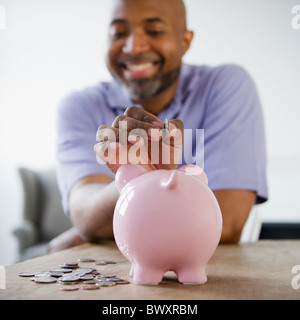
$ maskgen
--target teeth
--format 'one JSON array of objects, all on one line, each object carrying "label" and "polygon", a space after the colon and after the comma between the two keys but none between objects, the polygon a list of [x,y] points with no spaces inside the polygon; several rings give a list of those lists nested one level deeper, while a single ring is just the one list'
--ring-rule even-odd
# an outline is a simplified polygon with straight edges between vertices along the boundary
[{"label": "teeth", "polygon": [[138,71],[142,71],[151,67],[152,67],[152,63],[146,63],[144,64],[128,65],[127,64],[127,69],[131,71],[138,72]]}]

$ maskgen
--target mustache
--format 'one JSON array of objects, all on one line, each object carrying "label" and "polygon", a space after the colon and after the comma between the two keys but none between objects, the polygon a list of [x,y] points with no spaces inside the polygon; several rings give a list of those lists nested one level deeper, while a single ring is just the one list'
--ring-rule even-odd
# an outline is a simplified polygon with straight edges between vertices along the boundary
[{"label": "mustache", "polygon": [[163,57],[160,56],[156,54],[144,53],[136,55],[128,54],[123,54],[119,56],[118,61],[118,62],[122,64],[139,63],[151,62],[152,63],[159,63],[164,61]]}]

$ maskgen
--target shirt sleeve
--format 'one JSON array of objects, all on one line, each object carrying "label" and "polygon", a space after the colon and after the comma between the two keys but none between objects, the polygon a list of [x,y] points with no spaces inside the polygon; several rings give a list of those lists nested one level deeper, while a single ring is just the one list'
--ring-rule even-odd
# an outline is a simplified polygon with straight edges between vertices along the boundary
[{"label": "shirt sleeve", "polygon": [[265,138],[263,118],[262,110],[256,88],[252,80],[243,68],[233,65],[227,65],[218,68],[208,99],[204,125],[205,145],[204,156],[205,154],[205,170],[208,176],[209,185],[212,190],[231,189],[239,189],[255,191],[257,195],[256,203],[260,203],[266,201],[268,196],[266,178],[266,161]]},{"label": "shirt sleeve", "polygon": [[96,135],[98,127],[97,123],[101,123],[101,119],[96,119],[92,112],[91,106],[87,104],[81,93],[74,93],[62,101],[57,110],[57,177],[59,188],[61,192],[63,209],[67,215],[69,214],[68,203],[68,199],[69,193],[73,185],[80,179],[90,175],[101,174],[111,176],[113,175],[106,165],[98,163],[94,150],[94,146],[96,143]]}]

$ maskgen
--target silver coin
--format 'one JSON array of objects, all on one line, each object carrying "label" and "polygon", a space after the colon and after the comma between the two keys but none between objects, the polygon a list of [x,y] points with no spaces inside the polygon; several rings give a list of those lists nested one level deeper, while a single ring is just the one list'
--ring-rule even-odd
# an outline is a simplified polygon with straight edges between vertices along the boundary
[{"label": "silver coin", "polygon": [[109,260],[104,262],[106,262],[106,264],[116,264],[116,261]]},{"label": "silver coin", "polygon": [[113,278],[118,277],[114,274],[104,274],[99,276],[101,277],[99,278]]},{"label": "silver coin", "polygon": [[78,281],[62,281],[59,279],[58,278],[58,282],[63,285],[75,285],[81,283]]},{"label": "silver coin", "polygon": [[130,284],[130,281],[126,280],[122,279],[124,280],[115,281],[115,282],[117,285],[122,284]]},{"label": "silver coin", "polygon": [[79,276],[80,277],[86,275],[86,272],[83,270],[76,269],[78,270],[74,270],[70,275]]},{"label": "silver coin", "polygon": [[94,271],[98,271],[94,268],[82,267],[79,268],[75,271],[84,271],[85,274],[88,274],[93,272]]},{"label": "silver coin", "polygon": [[100,289],[99,286],[93,285],[83,285],[81,288],[81,289],[86,290],[96,290]]},{"label": "silver coin", "polygon": [[58,268],[54,269],[48,272],[55,271],[56,272],[69,273],[73,271],[73,269],[63,268]]},{"label": "silver coin", "polygon": [[35,277],[47,277],[51,276],[50,272],[48,271],[42,271],[44,272],[39,272],[34,274]]},{"label": "silver coin", "polygon": [[53,270],[49,271],[49,272],[52,277],[54,277],[58,278],[63,276],[64,274],[65,273],[58,271],[54,271]]},{"label": "silver coin", "polygon": [[76,275],[68,274],[69,275],[65,275],[59,278],[60,281],[63,282],[73,282],[78,281],[80,280],[80,276]]},{"label": "silver coin", "polygon": [[73,286],[61,286],[60,289],[62,291],[75,291],[80,289],[78,288],[80,287],[76,286],[71,285]]},{"label": "silver coin", "polygon": [[97,265],[107,265],[107,262],[105,261],[99,261],[94,263]]},{"label": "silver coin", "polygon": [[166,119],[164,124],[164,128],[167,130],[169,130],[169,121],[170,120]]},{"label": "silver coin", "polygon": [[33,278],[33,282],[34,281],[38,283],[55,283],[57,280],[54,278],[49,276],[45,276],[45,277],[40,276],[38,277]]},{"label": "silver coin", "polygon": [[115,282],[107,281],[98,281],[96,285],[98,286],[105,287],[115,286],[116,284]]},{"label": "silver coin", "polygon": [[20,277],[32,277],[36,274],[34,273],[26,272],[22,272],[18,274]]},{"label": "silver coin", "polygon": [[112,277],[114,278],[105,278],[108,279],[110,281],[115,282],[119,281],[123,281],[125,279],[117,277]]},{"label": "silver coin", "polygon": [[71,269],[77,269],[78,265],[72,265],[60,264],[59,266],[60,268]]},{"label": "silver coin", "polygon": [[86,281],[89,280],[93,280],[94,278],[94,276],[92,275],[84,275],[80,277],[80,280]]},{"label": "silver coin", "polygon": [[69,266],[74,266],[72,267],[77,266],[78,266],[78,262],[65,262],[64,265]]},{"label": "silver coin", "polygon": [[95,262],[96,260],[95,259],[87,258],[79,258],[78,261],[81,262]]},{"label": "silver coin", "polygon": [[98,283],[100,281],[96,280],[92,279],[94,280],[88,280],[83,282],[83,284],[90,284],[88,285],[94,284],[94,285]]}]

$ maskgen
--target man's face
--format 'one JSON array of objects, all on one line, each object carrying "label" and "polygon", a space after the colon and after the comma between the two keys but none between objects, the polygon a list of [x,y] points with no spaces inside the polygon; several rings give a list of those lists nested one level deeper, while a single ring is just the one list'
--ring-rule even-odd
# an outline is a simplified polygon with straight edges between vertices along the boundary
[{"label": "man's face", "polygon": [[109,31],[109,48],[107,54],[107,67],[115,79],[123,86],[124,86],[133,99],[142,99],[152,97],[162,92],[167,89],[178,80],[181,64],[182,57],[189,45],[186,38],[185,17],[183,13],[179,16],[179,9],[175,10],[173,4],[173,0],[149,0],[145,1],[137,0],[118,0],[114,9]]}]

